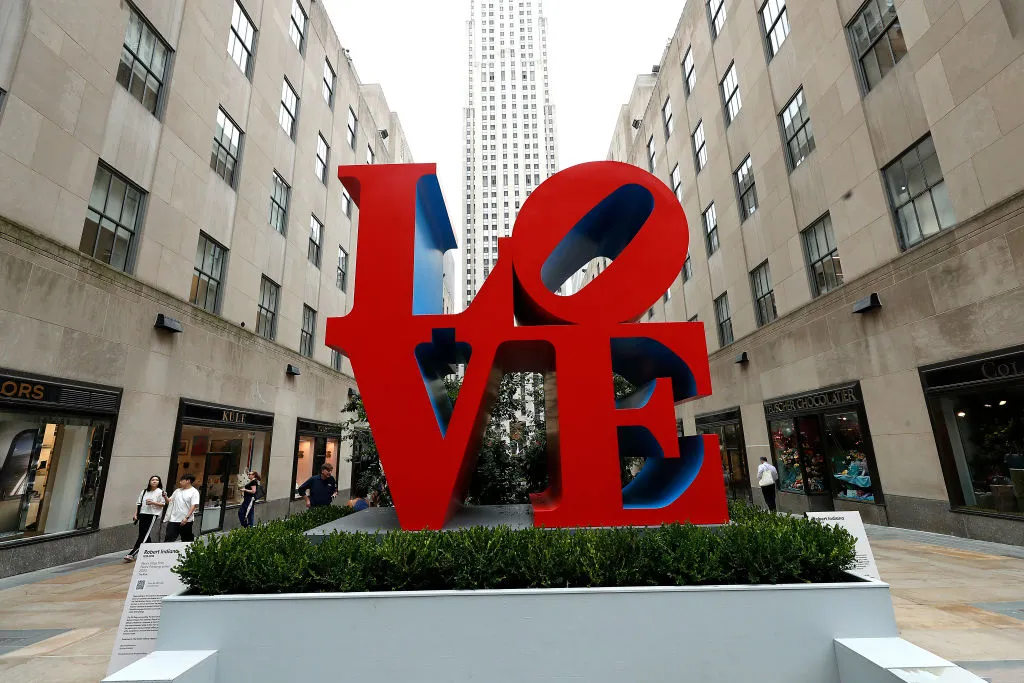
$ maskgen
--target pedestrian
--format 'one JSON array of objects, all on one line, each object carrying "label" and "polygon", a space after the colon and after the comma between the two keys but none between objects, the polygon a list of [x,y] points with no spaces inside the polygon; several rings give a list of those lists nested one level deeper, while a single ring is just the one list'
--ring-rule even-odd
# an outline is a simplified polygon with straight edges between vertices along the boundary
[{"label": "pedestrian", "polygon": [[146,487],[141,492],[137,501],[137,508],[133,516],[133,523],[139,526],[138,537],[132,549],[123,560],[130,562],[135,560],[142,544],[150,540],[153,530],[157,524],[166,502],[165,494],[162,488],[162,479],[154,474],[149,480]]},{"label": "pedestrian", "polygon": [[767,457],[761,455],[760,460],[760,464],[757,471],[759,485],[768,508],[772,512],[776,512],[776,483],[778,480],[778,472],[774,465],[769,463]]},{"label": "pedestrian", "polygon": [[179,540],[190,542],[194,540],[193,528],[194,514],[200,503],[200,493],[193,485],[195,478],[193,474],[183,474],[179,480],[179,486],[167,500],[166,515],[166,530],[164,538],[164,542],[173,542]]},{"label": "pedestrian", "polygon": [[353,498],[348,501],[347,506],[358,512],[366,509],[370,506],[366,496],[365,489],[361,487],[357,487],[353,489]]},{"label": "pedestrian", "polygon": [[296,491],[301,495],[305,497],[306,508],[330,505],[338,493],[337,482],[332,474],[333,466],[329,463],[323,463],[319,475],[313,476],[306,480]]},{"label": "pedestrian", "polygon": [[258,499],[262,497],[263,489],[261,482],[261,476],[255,470],[248,473],[249,481],[243,488],[243,501],[238,511],[238,515],[241,526],[247,528],[253,526],[255,521],[255,504]]}]

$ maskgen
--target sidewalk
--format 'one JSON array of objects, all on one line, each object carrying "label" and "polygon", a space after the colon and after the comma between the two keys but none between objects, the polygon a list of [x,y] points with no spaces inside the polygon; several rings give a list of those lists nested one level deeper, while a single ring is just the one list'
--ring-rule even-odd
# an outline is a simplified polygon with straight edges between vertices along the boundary
[{"label": "sidewalk", "polygon": [[[891,585],[897,621],[903,637],[996,683],[1024,683],[1024,548],[892,528],[867,527],[882,578]],[[0,580],[0,680],[22,683],[95,683],[104,677],[133,566],[122,562],[120,553]],[[777,637],[770,640],[782,648],[785,642]]]}]

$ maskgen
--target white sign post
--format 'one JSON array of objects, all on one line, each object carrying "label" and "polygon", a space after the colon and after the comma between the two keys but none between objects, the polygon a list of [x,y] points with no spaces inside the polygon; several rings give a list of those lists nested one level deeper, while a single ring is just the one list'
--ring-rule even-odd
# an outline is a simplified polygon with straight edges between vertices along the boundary
[{"label": "white sign post", "polygon": [[162,597],[182,592],[186,587],[171,570],[178,562],[180,555],[189,544],[185,542],[143,544],[138,555],[121,618],[107,673],[111,674],[155,651]]},{"label": "white sign post", "polygon": [[807,512],[806,516],[810,519],[814,519],[826,525],[839,526],[845,529],[856,539],[855,558],[854,565],[850,573],[870,580],[881,581],[880,577],[860,514],[856,511],[833,511],[831,512]]}]

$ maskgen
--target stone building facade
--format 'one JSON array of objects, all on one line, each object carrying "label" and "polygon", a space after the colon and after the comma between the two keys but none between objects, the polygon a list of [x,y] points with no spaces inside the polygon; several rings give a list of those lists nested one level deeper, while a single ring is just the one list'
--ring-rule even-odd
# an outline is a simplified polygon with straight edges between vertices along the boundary
[{"label": "stone building facade", "polygon": [[279,516],[303,506],[293,489],[325,460],[334,464],[344,494],[351,484],[346,445],[337,437],[342,408],[355,385],[349,364],[324,345],[325,320],[351,307],[358,213],[336,177],[338,164],[411,162],[408,142],[379,85],[362,84],[321,3],[314,0],[91,0],[70,3],[51,0],[11,0],[0,5],[0,456],[0,576],[126,548],[135,532],[131,522],[137,497],[151,474],[160,475],[169,489],[181,474],[193,473],[204,498],[197,532],[232,527],[245,470],[260,471],[269,494],[257,517]]},{"label": "stone building facade", "polygon": [[[762,500],[755,473],[761,455],[780,468],[780,507],[790,510],[858,509],[867,521],[1024,544],[1024,130],[1024,5],[1001,0],[689,0],[658,66],[639,78],[617,120],[608,158],[648,168],[677,193],[687,215],[691,249],[679,278],[643,319],[702,322],[710,353],[714,394],[680,408],[683,432],[717,433],[722,443],[723,470],[732,495]],[[604,261],[590,264],[585,280],[600,276]]]}]

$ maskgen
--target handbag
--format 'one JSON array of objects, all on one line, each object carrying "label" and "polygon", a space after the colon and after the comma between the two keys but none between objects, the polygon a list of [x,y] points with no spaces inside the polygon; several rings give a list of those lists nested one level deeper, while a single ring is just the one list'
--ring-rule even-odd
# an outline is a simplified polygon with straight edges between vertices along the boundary
[{"label": "handbag", "polygon": [[775,483],[774,478],[770,469],[766,467],[761,473],[758,480],[759,486],[773,486]]}]

